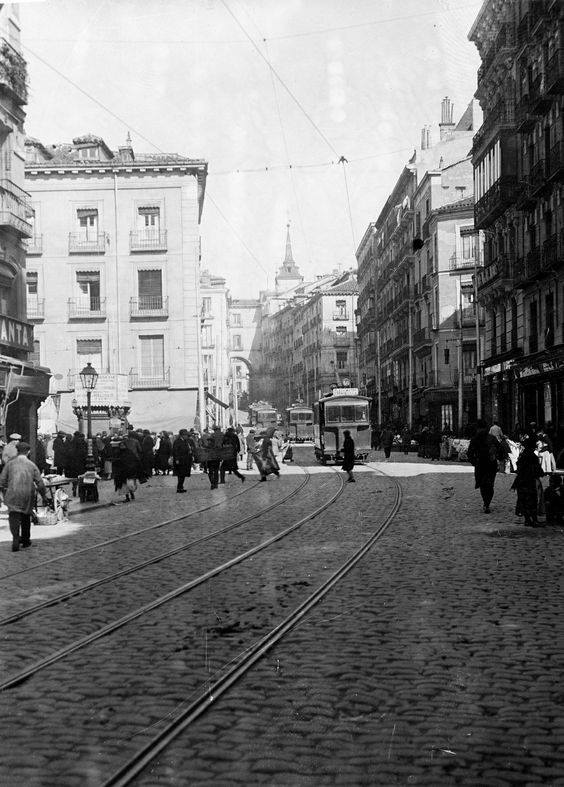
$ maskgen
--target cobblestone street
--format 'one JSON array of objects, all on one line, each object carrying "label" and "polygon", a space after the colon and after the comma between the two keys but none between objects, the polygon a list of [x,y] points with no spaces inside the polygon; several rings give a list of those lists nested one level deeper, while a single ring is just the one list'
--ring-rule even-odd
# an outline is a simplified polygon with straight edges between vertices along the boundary
[{"label": "cobblestone street", "polygon": [[[428,462],[394,453],[388,463],[377,453],[373,462],[355,469],[357,484],[347,486],[336,504],[318,516],[317,555],[329,561],[343,521],[366,533],[390,503],[389,490],[397,479],[402,489],[401,505],[383,535],[362,560],[305,618],[162,753],[134,783],[153,785],[288,785],[559,785],[564,784],[564,716],[560,669],[564,658],[564,628],[561,617],[564,531],[558,527],[526,528],[514,514],[513,476],[498,474],[491,515],[483,514],[469,464]],[[156,694],[137,698],[132,678],[115,684],[122,666],[110,636],[102,640],[105,668],[91,687],[86,661],[79,686],[75,667],[44,672],[3,693],[3,716],[0,775],[2,784],[29,787],[48,785],[103,785],[120,763],[117,754],[103,767],[97,749],[121,698],[135,699],[110,747],[130,753],[140,746],[144,735],[187,704],[182,670],[167,690],[158,691],[160,662],[177,671],[181,666],[159,658],[211,601],[203,592],[192,611],[170,620],[160,655],[130,658],[138,675],[151,674]],[[13,571],[106,540],[119,528],[132,531],[210,504],[211,495],[205,475],[192,476],[188,495],[175,497],[173,478],[153,477],[131,505],[99,507],[52,528],[33,528],[33,549],[12,556],[4,522],[0,528],[4,607],[17,578],[18,596],[36,599],[48,593],[32,573],[5,578]],[[229,509],[260,507],[303,479],[301,467],[284,466],[282,479],[253,488],[254,473],[243,486],[232,477],[220,491],[221,499],[235,495]],[[214,609],[230,608],[249,584],[249,570],[238,572],[213,591]],[[302,552],[291,551],[293,570],[305,580],[317,582],[304,532]],[[257,583],[280,601],[287,597],[276,574],[266,575],[256,561]],[[332,469],[313,466],[308,468],[329,490],[340,480]],[[4,673],[8,664],[11,626],[3,626]],[[77,726],[71,737],[54,728],[65,716]],[[59,632],[81,626],[71,613],[57,623]],[[45,638],[49,617],[35,618],[35,636]],[[126,563],[136,535],[116,545]],[[276,516],[283,527],[296,518],[289,508]],[[89,721],[77,711],[85,695],[92,712]],[[102,484],[102,502],[109,500],[111,483]],[[298,462],[310,457],[306,447],[295,451]],[[231,516],[219,507],[218,516],[225,522]],[[191,532],[203,526],[196,515]],[[64,562],[57,570],[64,582]]]}]

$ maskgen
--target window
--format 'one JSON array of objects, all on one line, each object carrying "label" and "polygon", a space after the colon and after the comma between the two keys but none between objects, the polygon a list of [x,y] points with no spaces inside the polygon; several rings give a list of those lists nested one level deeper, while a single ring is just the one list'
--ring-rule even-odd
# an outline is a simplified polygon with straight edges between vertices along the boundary
[{"label": "window", "polygon": [[348,351],[340,351],[336,353],[337,367],[340,370],[346,369],[348,360]]},{"label": "window", "polygon": [[94,208],[83,208],[77,210],[77,222],[79,233],[83,241],[84,240],[97,240],[98,234],[98,210]]},{"label": "window", "polygon": [[212,301],[211,297],[203,297],[202,300],[202,311],[203,315],[207,315],[211,314],[212,302]]},{"label": "window", "polygon": [[449,348],[445,348],[444,351],[444,363],[445,365],[449,365],[450,363],[450,350]]},{"label": "window", "polygon": [[336,303],[336,313],[342,317],[342,319],[346,319],[346,300],[337,300]]},{"label": "window", "polygon": [[212,330],[211,326],[204,326],[202,329],[202,347],[213,347]]},{"label": "window", "polygon": [[538,351],[538,312],[537,301],[530,302],[529,311],[529,352],[533,353]]},{"label": "window", "polygon": [[241,350],[242,348],[241,335],[236,334],[234,335],[233,336],[233,349],[236,350]]},{"label": "window", "polygon": [[138,288],[139,310],[157,310],[163,308],[162,287],[162,271],[159,269],[155,270],[138,270]]},{"label": "window", "polygon": [[232,325],[236,327],[240,327],[242,323],[241,322],[241,314],[239,313],[232,313],[231,317]]},{"label": "window", "polygon": [[144,380],[153,380],[162,381],[164,378],[164,338],[161,334],[151,336],[139,336],[139,342],[140,364],[140,377]]},{"label": "window", "polygon": [[511,345],[512,349],[516,348],[518,340],[517,337],[518,315],[518,309],[516,300],[512,298],[511,305]]},{"label": "window", "polygon": [[38,272],[34,271],[26,271],[26,282],[28,298],[31,296],[37,297],[38,293]]},{"label": "window", "polygon": [[40,365],[40,340],[33,340],[33,350],[30,354],[29,358],[30,362],[35,364]]},{"label": "window", "polygon": [[545,335],[544,333],[545,341],[545,347],[550,349],[554,344],[555,321],[554,302],[554,297],[552,292],[545,295]]},{"label": "window", "polygon": [[100,292],[100,271],[79,271],[76,273],[77,289],[77,306],[82,311],[100,311],[101,307]]},{"label": "window", "polygon": [[160,208],[156,206],[138,207],[138,228],[148,238],[158,235],[160,228]]},{"label": "window", "polygon": [[474,258],[475,254],[475,235],[462,235],[461,239],[462,245],[462,257],[466,260]]},{"label": "window", "polygon": [[99,158],[99,150],[97,145],[93,147],[88,147],[79,149],[78,153],[80,158],[89,159],[95,159]]},{"label": "window", "polygon": [[447,429],[452,430],[453,422],[453,404],[442,404],[441,407],[441,424],[443,429]]},{"label": "window", "polygon": [[336,330],[337,335],[342,336],[346,336],[347,330],[346,326],[338,326],[337,325]]},{"label": "window", "polygon": [[88,362],[99,372],[102,370],[102,339],[93,339],[77,340],[76,344],[77,360],[77,367],[80,371]]}]

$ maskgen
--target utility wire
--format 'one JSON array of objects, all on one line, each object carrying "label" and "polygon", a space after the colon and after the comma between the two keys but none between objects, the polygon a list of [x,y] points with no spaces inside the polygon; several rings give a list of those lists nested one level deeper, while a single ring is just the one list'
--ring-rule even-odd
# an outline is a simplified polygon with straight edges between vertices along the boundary
[{"label": "utility wire", "polygon": [[340,162],[342,165],[342,169],[345,186],[346,195],[348,211],[351,233],[353,244],[353,252],[356,256],[356,244],[354,226],[351,207],[348,183],[345,165],[348,163],[347,160],[344,156],[341,156]]},{"label": "utility wire", "polygon": [[293,93],[251,37],[236,16],[230,9],[225,0],[220,0],[222,4],[242,31],[253,47],[280,83],[284,89],[296,104],[313,127],[326,144],[332,151],[335,155],[339,155],[333,145],[316,123],[298,99]]}]

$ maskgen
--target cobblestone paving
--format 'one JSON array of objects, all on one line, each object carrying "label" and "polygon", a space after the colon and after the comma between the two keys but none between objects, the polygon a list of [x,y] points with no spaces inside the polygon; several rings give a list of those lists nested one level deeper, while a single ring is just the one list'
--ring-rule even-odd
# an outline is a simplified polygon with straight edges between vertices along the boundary
[{"label": "cobblestone paving", "polygon": [[[255,670],[227,694],[137,782],[144,785],[177,785],[190,773],[190,784],[346,785],[552,785],[564,785],[564,694],[561,683],[564,648],[563,602],[564,532],[554,526],[530,531],[513,516],[512,477],[498,476],[492,515],[483,515],[467,467],[424,466],[411,459],[373,465],[400,478],[404,496],[402,510],[368,557],[290,636],[272,650]],[[361,483],[354,489],[360,509],[367,487]]]},{"label": "cobblestone paving", "polygon": [[[169,717],[185,706],[193,691],[217,670],[296,606],[318,578],[333,571],[361,536],[367,537],[376,518],[392,500],[392,485],[373,471],[380,469],[397,477],[405,493],[402,508],[386,533],[352,574],[246,677],[191,728],[138,783],[156,785],[359,785],[428,784],[433,785],[564,784],[564,695],[559,683],[564,657],[564,633],[561,618],[564,533],[559,528],[526,529],[514,519],[510,477],[499,476],[491,516],[483,515],[468,466],[427,464],[394,455],[394,461],[357,469],[357,484],[347,486],[345,496],[310,528],[308,539],[295,539],[260,561],[242,567],[225,579],[153,615],[137,629],[103,640],[92,650],[0,696],[0,783],[16,787],[98,785]],[[168,478],[161,480],[146,495],[148,507],[164,518],[162,504],[171,497]],[[116,509],[92,511],[91,527],[115,529]],[[76,549],[91,533],[80,527],[72,537]],[[262,495],[275,495],[276,481],[257,487]],[[299,470],[288,470],[282,484],[296,483]],[[204,504],[210,493],[201,482],[201,499],[189,501]],[[59,628],[73,628],[71,615]],[[259,496],[242,497],[248,507]],[[230,483],[229,494],[240,488]]]}]

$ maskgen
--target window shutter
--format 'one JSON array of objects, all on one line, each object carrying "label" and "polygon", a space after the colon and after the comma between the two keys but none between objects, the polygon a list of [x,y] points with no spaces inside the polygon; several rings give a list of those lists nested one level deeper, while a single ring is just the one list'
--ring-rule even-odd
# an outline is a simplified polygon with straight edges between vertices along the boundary
[{"label": "window shutter", "polygon": [[160,270],[142,270],[138,271],[138,290],[139,298],[148,297],[162,297],[162,271]]},{"label": "window shutter", "polygon": [[164,336],[140,336],[141,373],[141,377],[145,379],[155,379],[160,380],[164,379]]},{"label": "window shutter", "polygon": [[85,340],[77,340],[77,355],[101,355],[102,349],[102,343],[101,339],[89,339]]}]

